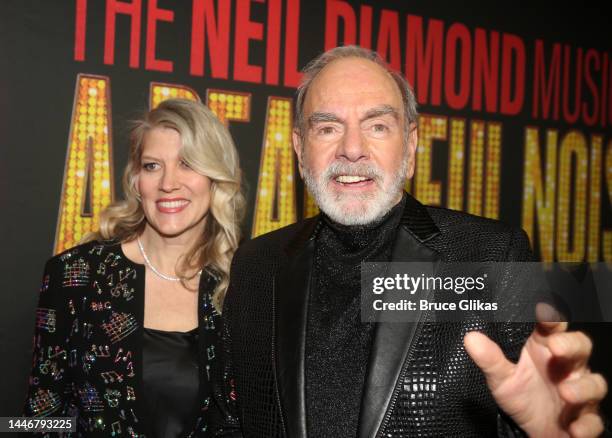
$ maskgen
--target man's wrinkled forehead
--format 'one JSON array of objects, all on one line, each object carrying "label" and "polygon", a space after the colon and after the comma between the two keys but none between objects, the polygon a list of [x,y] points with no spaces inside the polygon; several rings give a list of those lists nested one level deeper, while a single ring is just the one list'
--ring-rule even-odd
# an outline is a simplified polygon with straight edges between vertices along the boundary
[{"label": "man's wrinkled forehead", "polygon": [[369,111],[373,108],[385,106],[393,108],[399,113],[403,112],[402,97],[398,86],[388,72],[379,65],[369,60],[360,58],[343,58],[332,62],[321,70],[313,80],[305,97],[304,106],[304,113],[309,114],[316,111],[330,112],[349,109],[353,107],[364,105],[364,111]]}]

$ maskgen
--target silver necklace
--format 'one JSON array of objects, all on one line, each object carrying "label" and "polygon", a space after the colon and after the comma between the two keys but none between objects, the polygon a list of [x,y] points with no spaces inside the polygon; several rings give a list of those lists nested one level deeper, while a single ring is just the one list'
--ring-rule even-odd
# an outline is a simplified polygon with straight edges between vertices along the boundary
[{"label": "silver necklace", "polygon": [[[170,281],[176,282],[181,280],[181,278],[172,276],[166,275],[157,270],[153,265],[147,255],[141,242],[139,237],[137,237],[137,241],[140,252],[143,257],[145,263],[151,270],[155,274],[159,277],[165,280]],[[202,269],[196,274],[198,275],[202,275]]]}]

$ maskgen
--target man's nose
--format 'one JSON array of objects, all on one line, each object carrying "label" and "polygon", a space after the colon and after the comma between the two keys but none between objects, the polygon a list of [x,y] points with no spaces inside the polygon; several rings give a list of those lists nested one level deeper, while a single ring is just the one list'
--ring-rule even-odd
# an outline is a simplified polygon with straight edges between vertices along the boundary
[{"label": "man's nose", "polygon": [[345,133],[339,146],[337,152],[337,158],[343,158],[352,162],[356,162],[360,160],[369,158],[369,152],[367,142],[361,130],[357,127],[347,126]]}]

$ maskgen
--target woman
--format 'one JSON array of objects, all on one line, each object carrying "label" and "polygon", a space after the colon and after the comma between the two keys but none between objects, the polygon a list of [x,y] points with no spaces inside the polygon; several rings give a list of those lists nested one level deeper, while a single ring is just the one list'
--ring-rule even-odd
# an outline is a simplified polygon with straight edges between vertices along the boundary
[{"label": "woman", "polygon": [[173,437],[200,433],[207,428],[200,417],[210,401],[209,371],[218,349],[219,333],[218,317],[228,282],[230,262],[240,238],[239,220],[244,210],[238,154],[227,130],[203,104],[182,100],[167,100],[136,122],[132,132],[130,155],[123,179],[125,200],[109,206],[101,215],[99,231],[88,242],[49,259],[46,266],[37,314],[33,366],[25,412],[29,416],[77,416],[77,435]]}]

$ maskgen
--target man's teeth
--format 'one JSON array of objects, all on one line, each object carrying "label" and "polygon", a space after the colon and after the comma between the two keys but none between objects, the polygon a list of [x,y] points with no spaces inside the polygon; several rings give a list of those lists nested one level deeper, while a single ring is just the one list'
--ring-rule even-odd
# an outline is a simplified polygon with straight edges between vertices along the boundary
[{"label": "man's teeth", "polygon": [[370,178],[368,178],[361,176],[342,175],[335,178],[336,181],[342,183],[355,183],[365,181],[366,181]]},{"label": "man's teeth", "polygon": [[190,201],[182,200],[180,201],[173,201],[167,202],[169,201],[158,202],[158,205],[163,208],[167,208],[170,209],[175,208],[179,208],[187,204]]}]

